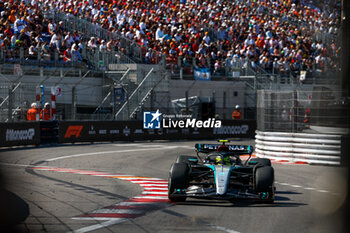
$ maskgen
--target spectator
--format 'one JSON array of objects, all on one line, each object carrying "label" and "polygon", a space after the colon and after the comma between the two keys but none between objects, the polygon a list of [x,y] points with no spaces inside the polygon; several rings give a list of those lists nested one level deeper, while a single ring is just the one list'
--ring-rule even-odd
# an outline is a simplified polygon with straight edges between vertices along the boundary
[{"label": "spectator", "polygon": [[88,43],[87,47],[90,49],[92,49],[92,50],[97,48],[96,41],[95,37],[91,37]]},{"label": "spectator", "polygon": [[235,109],[232,114],[232,119],[236,120],[240,120],[242,118],[241,109],[240,111],[240,107],[241,106],[237,105],[236,104]]},{"label": "spectator", "polygon": [[51,57],[51,53],[50,48],[48,44],[48,41],[44,41],[41,45],[41,56],[42,56],[44,61],[50,61]]},{"label": "spectator", "polygon": [[72,54],[70,46],[69,48],[68,46],[64,52],[63,57],[63,61],[67,63],[67,62],[71,62],[72,60]]},{"label": "spectator", "polygon": [[40,119],[46,121],[51,119],[51,107],[50,103],[46,102],[48,103],[45,103],[44,107],[40,112]]},{"label": "spectator", "polygon": [[53,19],[49,19],[48,27],[48,31],[52,36],[56,31],[56,25],[53,21]]},{"label": "spectator", "polygon": [[82,58],[79,47],[80,46],[76,43],[72,45],[72,47],[71,51],[73,55],[74,61],[80,63],[81,63],[83,59]]},{"label": "spectator", "polygon": [[27,112],[27,120],[30,121],[34,121],[39,120],[39,111],[38,107],[36,103],[32,103],[31,106],[31,107]]},{"label": "spectator", "polygon": [[102,40],[100,45],[99,48],[100,53],[101,52],[105,52],[107,47],[106,48],[106,44],[104,40]]}]

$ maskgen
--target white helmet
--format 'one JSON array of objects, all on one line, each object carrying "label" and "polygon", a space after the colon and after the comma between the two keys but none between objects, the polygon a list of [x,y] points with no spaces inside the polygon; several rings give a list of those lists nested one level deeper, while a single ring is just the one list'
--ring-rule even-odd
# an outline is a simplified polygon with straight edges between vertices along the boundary
[{"label": "white helmet", "polygon": [[32,103],[31,106],[33,108],[37,108],[37,104],[36,103]]},{"label": "white helmet", "polygon": [[236,105],[235,107],[236,109],[240,109],[240,105]]},{"label": "white helmet", "polygon": [[46,102],[44,106],[44,108],[50,107],[50,103],[48,102]]}]

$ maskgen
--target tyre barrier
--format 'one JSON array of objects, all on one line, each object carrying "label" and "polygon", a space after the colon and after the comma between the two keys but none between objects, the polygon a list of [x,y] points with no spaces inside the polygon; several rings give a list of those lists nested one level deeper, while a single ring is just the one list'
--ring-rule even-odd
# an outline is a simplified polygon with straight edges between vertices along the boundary
[{"label": "tyre barrier", "polygon": [[341,141],[342,135],[313,134],[301,133],[266,132],[256,131],[255,148],[255,155],[258,157],[267,158],[278,161],[285,161],[299,163],[327,165],[340,165],[341,157]]}]

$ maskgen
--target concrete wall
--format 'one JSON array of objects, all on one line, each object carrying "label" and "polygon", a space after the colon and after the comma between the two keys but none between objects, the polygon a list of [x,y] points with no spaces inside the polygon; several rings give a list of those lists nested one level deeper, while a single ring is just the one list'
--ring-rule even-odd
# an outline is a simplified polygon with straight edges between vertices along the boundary
[{"label": "concrete wall", "polygon": [[[230,118],[231,115],[234,108],[237,104],[244,107],[245,103],[245,92],[246,90],[245,83],[241,82],[225,81],[206,81],[184,80],[170,80],[170,89],[169,93],[170,97],[170,100],[185,98],[186,94],[185,94],[188,90],[188,96],[209,97],[214,97],[216,105],[216,113],[220,115],[221,117]],[[226,93],[226,101],[224,101],[224,93]]]}]

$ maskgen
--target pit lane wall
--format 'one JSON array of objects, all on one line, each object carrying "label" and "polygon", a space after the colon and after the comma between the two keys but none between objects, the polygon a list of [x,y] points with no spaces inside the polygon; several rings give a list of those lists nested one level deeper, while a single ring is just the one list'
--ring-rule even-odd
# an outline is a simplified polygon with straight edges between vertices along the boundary
[{"label": "pit lane wall", "polygon": [[172,128],[151,130],[147,129],[143,129],[143,121],[51,121],[12,123],[0,123],[0,147],[6,147],[26,145],[37,145],[51,143],[64,143],[87,142],[120,141],[158,140],[207,139],[230,138],[254,138],[256,127],[256,122],[252,120],[222,120],[222,126],[219,128]]},{"label": "pit lane wall", "polygon": [[255,155],[259,157],[272,159],[279,161],[285,161],[298,163],[299,162],[310,164],[333,165],[340,165],[342,160],[342,154],[345,156],[342,149],[346,144],[345,137],[341,135],[323,134],[294,133],[274,132],[264,132],[256,130],[256,134]]}]

